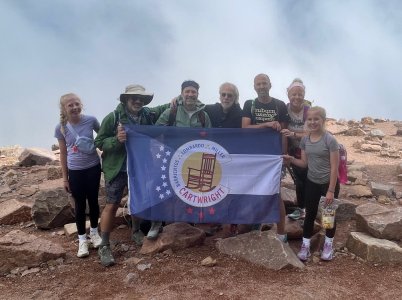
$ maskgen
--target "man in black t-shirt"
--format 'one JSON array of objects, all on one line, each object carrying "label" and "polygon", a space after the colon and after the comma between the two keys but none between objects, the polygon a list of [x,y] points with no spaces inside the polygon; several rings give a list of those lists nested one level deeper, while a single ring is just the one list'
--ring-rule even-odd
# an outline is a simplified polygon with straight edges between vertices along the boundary
[{"label": "man in black t-shirt", "polygon": [[[289,117],[285,103],[282,101],[274,98],[269,95],[269,92],[271,88],[271,83],[267,74],[258,74],[254,79],[254,88],[258,96],[255,100],[247,100],[244,105],[243,109],[242,128],[271,128],[278,131],[286,127],[289,122]],[[284,243],[288,240],[285,232],[285,220],[286,214],[285,207],[281,199],[280,210],[280,220],[277,226],[277,232],[278,236]],[[282,137],[282,150],[283,154],[287,154],[287,137]]]}]

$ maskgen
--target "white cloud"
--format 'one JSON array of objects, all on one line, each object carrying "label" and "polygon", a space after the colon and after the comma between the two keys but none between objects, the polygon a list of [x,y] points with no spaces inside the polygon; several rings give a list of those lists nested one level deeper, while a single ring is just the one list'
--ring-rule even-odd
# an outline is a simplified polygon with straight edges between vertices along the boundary
[{"label": "white cloud", "polygon": [[401,57],[402,49],[402,5],[397,1],[334,1],[211,1],[70,1],[0,1],[0,33],[3,39],[0,49],[0,84],[2,109],[0,113],[0,145],[20,144],[26,146],[49,146],[55,142],[53,131],[58,119],[58,103],[60,95],[72,91],[81,96],[88,114],[94,115],[100,120],[118,104],[116,99],[128,83],[140,83],[156,93],[152,105],[164,103],[179,93],[181,81],[191,78],[201,83],[200,98],[207,103],[216,103],[219,84],[229,80],[239,86],[241,103],[254,96],[253,79],[257,73],[264,72],[270,75],[273,86],[271,95],[286,101],[286,88],[295,77],[302,78],[307,88],[307,97],[326,108],[330,117],[359,119],[366,115],[396,119],[400,118],[401,104],[400,93],[397,89],[402,61]]}]

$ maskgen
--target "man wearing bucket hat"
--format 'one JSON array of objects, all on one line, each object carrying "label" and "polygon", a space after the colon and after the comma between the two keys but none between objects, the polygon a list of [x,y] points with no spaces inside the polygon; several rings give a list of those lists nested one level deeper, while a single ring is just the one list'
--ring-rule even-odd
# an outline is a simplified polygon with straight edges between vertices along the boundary
[{"label": "man wearing bucket hat", "polygon": [[[101,219],[101,233],[102,241],[98,251],[101,261],[104,266],[109,266],[114,265],[115,261],[111,251],[109,237],[112,230],[117,209],[122,199],[124,191],[127,186],[128,182],[126,167],[127,155],[125,146],[126,136],[124,129],[123,124],[153,125],[155,121],[159,116],[169,105],[164,105],[153,108],[143,107],[152,101],[153,97],[153,93],[148,92],[143,86],[136,84],[132,84],[127,86],[124,93],[120,95],[120,102],[114,111],[108,114],[103,120],[95,141],[96,146],[103,151],[102,156],[102,169],[104,173],[105,185],[107,196],[106,205],[102,212]],[[132,216],[132,238],[138,245],[142,244],[143,233],[140,229],[140,220]],[[148,233],[147,238],[152,239],[157,238],[161,226],[161,222],[152,222],[151,230]]]}]

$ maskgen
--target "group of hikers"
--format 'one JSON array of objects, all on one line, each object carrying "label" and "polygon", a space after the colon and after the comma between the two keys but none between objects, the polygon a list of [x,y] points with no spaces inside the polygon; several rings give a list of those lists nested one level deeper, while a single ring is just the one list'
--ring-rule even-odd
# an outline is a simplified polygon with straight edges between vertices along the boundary
[{"label": "group of hikers", "polygon": [[[305,99],[305,87],[301,79],[295,78],[287,89],[289,104],[270,96],[271,82],[267,74],[258,74],[254,79],[254,88],[257,94],[257,98],[245,101],[243,109],[239,106],[239,91],[235,85],[227,82],[222,84],[219,89],[219,103],[205,105],[198,98],[199,84],[192,80],[184,81],[181,86],[181,93],[167,104],[150,108],[146,106],[151,103],[154,95],[139,84],[130,84],[120,96],[120,101],[115,110],[109,113],[100,124],[95,117],[82,114],[83,105],[80,98],[74,93],[63,95],[60,100],[60,122],[55,129],[55,135],[59,144],[64,187],[74,197],[76,222],[79,242],[77,256],[84,257],[89,255],[89,246],[97,248],[101,263],[105,266],[115,265],[115,261],[110,245],[110,238],[117,210],[128,184],[126,142],[127,136],[124,128],[125,124],[189,127],[238,128],[270,128],[281,133],[282,137],[283,165],[289,166],[295,182],[298,207],[289,217],[296,219],[304,217],[303,240],[298,256],[300,260],[307,261],[310,255],[310,239],[313,234],[314,221],[317,215],[320,198],[324,196],[327,204],[331,204],[339,192],[338,172],[339,146],[334,136],[325,130],[326,112],[322,107],[312,106]],[[330,261],[333,257],[333,241],[336,225],[331,229],[327,229],[321,259]],[[98,193],[102,171],[104,175],[106,194],[106,204],[102,211],[100,224],[101,230],[99,235],[98,222],[100,211],[98,201]],[[280,200],[280,220],[277,226],[277,236],[282,242],[287,243],[285,228],[286,213],[284,203]],[[141,220],[132,215],[132,240],[140,246],[145,236],[141,229]],[[152,220],[146,238],[153,240],[157,238],[162,229],[162,220]],[[97,133],[94,143],[95,147],[89,150],[78,141],[85,138],[93,140],[93,130]],[[88,238],[85,226],[87,200],[89,208],[90,229]],[[102,151],[102,166],[96,148]]]}]

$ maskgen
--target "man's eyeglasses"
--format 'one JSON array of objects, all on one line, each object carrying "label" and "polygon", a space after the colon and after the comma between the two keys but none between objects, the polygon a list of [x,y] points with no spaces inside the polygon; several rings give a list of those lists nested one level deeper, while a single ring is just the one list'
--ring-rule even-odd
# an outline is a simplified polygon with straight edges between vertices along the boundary
[{"label": "man's eyeglasses", "polygon": [[221,97],[224,97],[233,98],[234,95],[229,93],[221,93]]}]

